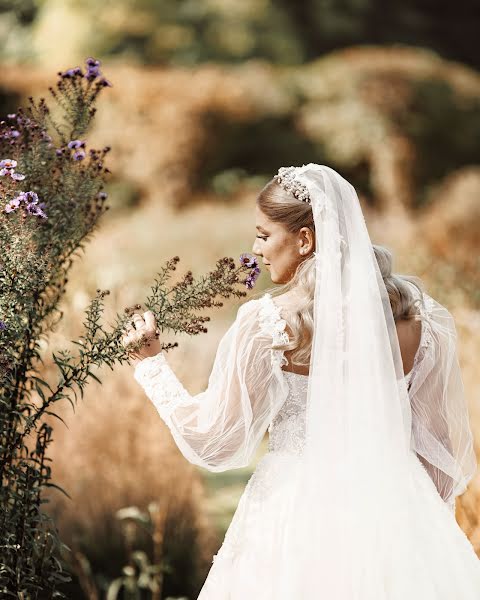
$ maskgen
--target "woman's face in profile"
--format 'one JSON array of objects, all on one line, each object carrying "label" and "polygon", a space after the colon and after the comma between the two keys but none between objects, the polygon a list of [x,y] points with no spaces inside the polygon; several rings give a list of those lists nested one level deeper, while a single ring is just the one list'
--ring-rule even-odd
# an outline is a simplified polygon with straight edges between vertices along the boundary
[{"label": "woman's face in profile", "polygon": [[265,215],[257,205],[256,207],[255,220],[257,235],[251,251],[263,259],[263,263],[269,272],[272,282],[278,284],[284,284],[291,280],[299,264],[308,255],[308,248],[302,231],[295,233],[290,233],[283,224],[272,221]]}]

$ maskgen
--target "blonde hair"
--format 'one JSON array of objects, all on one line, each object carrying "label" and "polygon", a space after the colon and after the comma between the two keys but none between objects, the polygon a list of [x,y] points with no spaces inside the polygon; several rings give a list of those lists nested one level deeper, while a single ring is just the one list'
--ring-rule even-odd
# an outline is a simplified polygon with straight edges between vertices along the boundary
[{"label": "blonde hair", "polygon": [[[294,309],[286,309],[283,313],[288,324],[290,342],[276,348],[291,352],[290,360],[293,365],[308,366],[310,361],[310,350],[314,331],[313,312],[313,305],[315,286],[315,267],[313,253],[300,263],[293,277],[289,282],[268,291],[275,296],[294,289],[300,299]],[[272,179],[261,191],[257,199],[258,207],[270,220],[281,224],[291,233],[296,233],[303,227],[307,227],[315,234],[315,226],[311,205],[296,198]],[[416,287],[421,293],[420,280],[415,277],[392,274],[392,254],[386,247],[373,245],[374,253],[388,293],[395,321],[414,318],[418,311],[418,300],[410,284]]]}]

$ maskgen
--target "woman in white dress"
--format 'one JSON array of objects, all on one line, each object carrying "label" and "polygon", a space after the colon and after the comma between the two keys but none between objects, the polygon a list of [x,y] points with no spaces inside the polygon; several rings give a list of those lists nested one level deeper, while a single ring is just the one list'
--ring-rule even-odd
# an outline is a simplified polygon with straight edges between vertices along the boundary
[{"label": "woman in white dress", "polygon": [[[421,290],[412,278],[391,275],[391,254],[371,244],[355,190],[345,179],[328,167],[312,164],[281,169],[259,194],[256,208],[257,236],[253,249],[269,270],[273,283],[283,284],[276,292],[246,302],[220,343],[206,391],[191,397],[174,374],[156,340],[138,352],[135,376],[169,428],[178,446],[188,460],[213,472],[247,466],[268,429],[269,447],[248,483],[226,535],[199,596],[199,600],[472,600],[480,599],[480,562],[453,515],[455,497],[464,491],[475,471],[476,463],[457,357],[455,328],[450,313]],[[136,315],[124,338],[125,345],[155,331],[155,318],[149,313]]]}]

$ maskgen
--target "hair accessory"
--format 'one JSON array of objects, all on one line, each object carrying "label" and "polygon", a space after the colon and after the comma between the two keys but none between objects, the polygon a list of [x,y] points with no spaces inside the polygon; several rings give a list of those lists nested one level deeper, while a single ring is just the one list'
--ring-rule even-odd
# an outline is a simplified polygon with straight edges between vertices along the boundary
[{"label": "hair accessory", "polygon": [[282,186],[286,191],[292,193],[294,197],[311,205],[311,200],[309,192],[306,186],[301,183],[296,177],[297,167],[290,166],[288,167],[280,167],[277,175],[274,175],[274,178],[278,184]]}]

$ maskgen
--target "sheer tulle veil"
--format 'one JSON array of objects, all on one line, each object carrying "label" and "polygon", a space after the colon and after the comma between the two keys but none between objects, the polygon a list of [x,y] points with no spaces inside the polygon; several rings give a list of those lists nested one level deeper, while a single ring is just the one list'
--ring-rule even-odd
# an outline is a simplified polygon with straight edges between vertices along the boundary
[{"label": "sheer tulle veil", "polygon": [[[278,576],[275,598],[282,600],[297,598],[320,598],[317,591],[323,588],[331,600],[375,600],[387,597],[384,573],[404,573],[392,586],[388,598],[420,598],[415,569],[422,569],[421,557],[415,557],[415,530],[412,526],[416,500],[410,465],[417,451],[447,474],[452,484],[452,497],[464,490],[475,469],[475,460],[456,354],[453,323],[442,322],[444,333],[433,331],[444,349],[443,379],[429,382],[438,386],[431,398],[417,390],[417,401],[412,405],[407,391],[394,321],[387,292],[380,274],[355,188],[335,171],[325,166],[310,164],[295,168],[295,179],[306,187],[310,197],[316,227],[314,325],[307,404],[306,441],[303,460],[296,475],[298,479],[282,546],[288,550]],[[435,429],[435,409],[443,413],[442,427]],[[421,406],[428,399],[431,409]],[[319,540],[312,548],[311,540]]]}]

